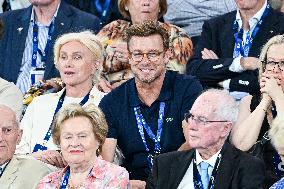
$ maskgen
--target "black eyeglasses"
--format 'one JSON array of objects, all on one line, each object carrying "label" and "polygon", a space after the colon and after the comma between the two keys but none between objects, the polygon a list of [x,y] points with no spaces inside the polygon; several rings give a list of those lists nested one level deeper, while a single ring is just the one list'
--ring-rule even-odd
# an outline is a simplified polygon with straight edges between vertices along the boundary
[{"label": "black eyeglasses", "polygon": [[207,118],[200,116],[195,116],[189,112],[190,113],[185,113],[184,116],[185,121],[188,122],[190,118],[191,119],[194,120],[196,124],[201,124],[205,125],[209,123],[218,122],[231,122],[227,120],[207,120]]},{"label": "black eyeglasses", "polygon": [[265,64],[267,65],[274,66],[272,67],[278,66],[278,68],[282,71],[284,71],[284,61],[277,61],[279,62],[275,61],[261,61]]},{"label": "black eyeglasses", "polygon": [[152,62],[155,62],[159,60],[160,56],[163,52],[164,51],[152,51],[144,53],[139,51],[133,51],[135,52],[130,52],[130,57],[133,61],[137,62],[141,62],[145,56],[146,54],[147,59]]}]

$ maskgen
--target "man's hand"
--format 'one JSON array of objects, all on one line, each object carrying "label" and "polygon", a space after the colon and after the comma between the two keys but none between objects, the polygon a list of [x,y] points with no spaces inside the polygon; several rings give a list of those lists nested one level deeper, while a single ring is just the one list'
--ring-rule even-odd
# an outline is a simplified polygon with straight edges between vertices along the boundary
[{"label": "man's hand", "polygon": [[45,151],[41,151],[32,153],[31,155],[38,160],[39,160],[46,163],[53,165],[60,168],[64,168],[67,164],[64,160],[62,156],[58,151],[54,150],[47,150]]},{"label": "man's hand", "polygon": [[130,180],[131,189],[145,189],[146,185],[146,182],[145,181],[137,180]]},{"label": "man's hand", "polygon": [[261,64],[261,63],[258,58],[252,57],[242,57],[240,60],[241,67],[245,70],[255,70],[260,68]]},{"label": "man's hand", "polygon": [[201,51],[202,57],[202,59],[219,59],[215,52],[206,48],[205,48]]}]

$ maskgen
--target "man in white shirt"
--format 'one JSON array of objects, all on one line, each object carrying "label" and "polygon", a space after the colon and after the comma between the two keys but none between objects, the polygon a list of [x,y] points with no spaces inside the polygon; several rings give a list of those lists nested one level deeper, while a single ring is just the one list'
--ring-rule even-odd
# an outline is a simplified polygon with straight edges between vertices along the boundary
[{"label": "man in white shirt", "polygon": [[183,122],[185,130],[185,137],[192,150],[163,154],[155,158],[152,173],[147,183],[146,188],[165,189],[191,189],[195,188],[200,189],[207,189],[211,188],[224,189],[257,189],[262,187],[265,173],[264,164],[261,160],[247,154],[235,148],[226,141],[229,134],[237,118],[238,110],[237,104],[233,97],[225,90],[210,89],[197,98],[189,112],[185,114],[185,119]]}]

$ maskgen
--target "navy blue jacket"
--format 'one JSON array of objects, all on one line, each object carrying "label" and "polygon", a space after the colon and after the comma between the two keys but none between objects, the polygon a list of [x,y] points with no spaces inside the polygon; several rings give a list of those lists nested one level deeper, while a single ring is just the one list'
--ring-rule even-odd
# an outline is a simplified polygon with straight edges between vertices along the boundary
[{"label": "navy blue jacket", "polygon": [[[2,19],[4,23],[4,33],[0,41],[0,77],[12,82],[16,83],[19,73],[21,66],[23,53],[25,48],[26,38],[28,34],[31,13],[32,11],[32,6],[24,9],[10,11],[0,14],[0,19]],[[84,29],[93,30],[96,34],[100,29],[100,20],[95,16],[84,12],[62,1],[59,8],[57,15],[55,19],[55,28],[54,32],[52,36],[51,48],[48,52],[45,74],[44,75],[44,79],[47,79],[59,76],[59,74],[54,64],[53,57],[53,47],[56,39],[60,36],[65,33],[86,30]],[[22,28],[21,32],[18,28]]]},{"label": "navy blue jacket", "polygon": [[[236,11],[234,11],[212,19],[204,23],[200,40],[195,48],[193,57],[189,61],[187,65],[187,74],[195,75],[201,82],[204,88],[211,87],[218,88],[218,82],[223,81],[227,79],[231,79],[230,86],[230,91],[240,91],[247,92],[254,94],[259,92],[258,75],[258,71],[245,71],[241,73],[236,73],[229,70],[229,68],[233,60],[233,54],[235,43],[233,25],[236,15]],[[270,11],[264,20],[257,34],[253,40],[252,46],[249,53],[249,56],[254,57],[259,57],[261,49],[266,42],[273,36],[284,33],[284,14],[283,14],[272,9]],[[213,59],[203,60],[202,58],[201,51],[205,48],[212,50],[216,53],[219,59]]]}]

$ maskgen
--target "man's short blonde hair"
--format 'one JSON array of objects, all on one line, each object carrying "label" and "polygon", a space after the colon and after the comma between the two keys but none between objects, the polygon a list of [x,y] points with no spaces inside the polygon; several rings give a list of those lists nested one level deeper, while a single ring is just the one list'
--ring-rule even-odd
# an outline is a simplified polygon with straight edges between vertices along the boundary
[{"label": "man's short blonde hair", "polygon": [[60,139],[61,127],[64,122],[69,119],[77,117],[84,117],[88,119],[91,122],[94,135],[96,139],[99,143],[99,147],[97,153],[99,156],[102,150],[102,146],[105,140],[107,134],[108,128],[108,126],[104,115],[102,111],[98,107],[93,104],[90,104],[85,107],[82,107],[82,106],[78,104],[73,103],[63,107],[57,114],[55,119],[53,123],[52,131],[52,135],[54,143],[58,146],[60,146]]}]

